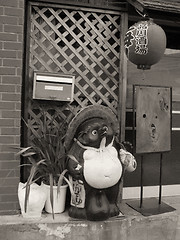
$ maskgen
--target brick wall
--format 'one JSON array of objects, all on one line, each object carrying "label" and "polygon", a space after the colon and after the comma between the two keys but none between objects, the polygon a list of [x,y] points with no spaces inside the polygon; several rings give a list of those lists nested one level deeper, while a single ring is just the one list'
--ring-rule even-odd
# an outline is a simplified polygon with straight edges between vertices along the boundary
[{"label": "brick wall", "polygon": [[21,108],[21,93],[22,71],[23,34],[24,14],[24,0],[0,0],[0,215],[17,213],[18,208],[17,189],[19,178],[19,159],[16,158],[15,154],[16,150],[12,147],[19,147],[20,143],[20,130]]}]

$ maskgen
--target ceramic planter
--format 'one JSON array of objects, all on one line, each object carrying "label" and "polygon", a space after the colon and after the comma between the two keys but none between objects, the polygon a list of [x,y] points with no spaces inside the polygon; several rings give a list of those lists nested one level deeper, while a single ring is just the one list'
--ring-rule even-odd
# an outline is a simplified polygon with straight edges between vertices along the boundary
[{"label": "ceramic planter", "polygon": [[25,197],[26,187],[25,189],[26,182],[25,184],[20,182],[18,188],[18,197],[21,210],[22,216],[26,218],[40,218],[42,213],[43,208],[44,208],[47,195],[45,187],[42,185],[40,185],[40,186],[35,183],[31,184],[30,188],[30,192],[29,197],[27,204],[27,209],[26,213],[24,209],[25,203]]},{"label": "ceramic planter", "polygon": [[[53,186],[53,209],[54,213],[60,213],[64,212],[65,208],[66,194],[68,185],[64,185],[60,187],[60,191],[61,192],[57,193],[57,186]],[[47,194],[47,197],[45,205],[45,211],[49,213],[52,213],[52,207],[50,201],[50,186],[45,184],[44,185],[47,190],[46,189]]]}]

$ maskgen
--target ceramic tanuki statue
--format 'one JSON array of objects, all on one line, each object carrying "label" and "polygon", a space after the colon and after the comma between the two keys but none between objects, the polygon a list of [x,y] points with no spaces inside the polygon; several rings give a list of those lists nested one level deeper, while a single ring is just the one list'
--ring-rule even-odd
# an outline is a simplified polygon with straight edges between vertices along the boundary
[{"label": "ceramic tanuki statue", "polygon": [[118,124],[116,117],[110,109],[106,107],[96,105],[87,107],[79,112],[72,121],[69,127],[65,143],[68,153],[69,158],[68,161],[68,168],[70,175],[70,180],[72,184],[75,195],[71,200],[71,206],[69,210],[69,215],[74,218],[93,220],[97,221],[100,220],[104,220],[110,217],[119,215],[120,211],[117,205],[117,199],[119,191],[119,185],[125,168],[132,172],[136,167],[136,162],[134,158],[131,154],[120,148],[120,145],[116,141],[117,128]]}]

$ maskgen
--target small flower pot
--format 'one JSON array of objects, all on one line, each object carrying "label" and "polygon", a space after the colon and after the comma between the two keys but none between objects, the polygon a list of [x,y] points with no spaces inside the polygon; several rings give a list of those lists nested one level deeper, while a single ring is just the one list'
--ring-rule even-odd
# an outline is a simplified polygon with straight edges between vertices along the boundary
[{"label": "small flower pot", "polygon": [[[60,191],[58,193],[57,190],[57,186],[53,186],[53,212],[56,213],[60,213],[64,212],[65,209],[66,195],[68,185],[64,185],[60,187]],[[47,196],[45,206],[45,211],[48,213],[52,213],[52,208],[50,200],[50,186],[45,184],[44,185],[47,190]]]},{"label": "small flower pot", "polygon": [[26,184],[20,182],[18,188],[18,197],[22,215],[25,218],[41,218],[42,211],[45,205],[45,203],[47,195],[45,187],[42,185],[39,186],[38,184],[34,183],[30,185],[30,190],[29,197],[27,203],[27,209],[25,213],[25,199],[26,187],[25,189]]}]

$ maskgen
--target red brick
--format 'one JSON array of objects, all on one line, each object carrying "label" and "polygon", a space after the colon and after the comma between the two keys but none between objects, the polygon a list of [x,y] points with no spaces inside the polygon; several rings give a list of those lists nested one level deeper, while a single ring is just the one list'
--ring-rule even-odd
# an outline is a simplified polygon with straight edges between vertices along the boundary
[{"label": "red brick", "polygon": [[0,16],[0,22],[3,24],[15,24],[13,25],[18,24],[18,17],[6,16]]},{"label": "red brick", "polygon": [[2,178],[4,179],[0,178],[1,185],[6,186],[17,186],[19,182],[19,178],[15,178],[5,177],[7,178]]},{"label": "red brick", "polygon": [[[13,126],[14,124],[14,120],[12,119],[0,119],[0,125],[1,127],[6,126]],[[1,137],[1,136],[0,135],[0,137]]]},{"label": "red brick", "polygon": [[2,195],[7,194],[12,194],[17,192],[17,190],[18,189],[14,188],[14,186],[8,187],[9,188],[5,187],[2,187],[1,185],[0,190],[0,191]]},{"label": "red brick", "polygon": [[0,40],[3,41],[17,41],[17,34],[9,33],[1,33],[0,36]]},{"label": "red brick", "polygon": [[1,152],[10,152],[17,153],[18,149],[19,151],[20,145],[18,144],[13,144],[15,143],[11,144],[5,145],[0,145],[0,148]]},{"label": "red brick", "polygon": [[18,23],[19,25],[23,25],[24,23],[24,18],[23,17],[19,17],[18,19]]},{"label": "red brick", "polygon": [[20,128],[16,127],[17,128],[13,127],[8,127],[6,128],[1,128],[1,134],[4,135],[20,135]]},{"label": "red brick", "polygon": [[17,33],[22,33],[23,31],[23,27],[22,26],[12,25],[6,25],[5,23],[4,28],[4,32]]},{"label": "red brick", "polygon": [[14,157],[15,155],[15,160],[18,160],[19,162],[20,157],[17,157],[16,154],[19,150],[20,149],[20,145],[18,144],[13,144],[15,143],[6,145],[0,144],[0,148],[1,152],[11,152],[15,154]]},{"label": "red brick", "polygon": [[23,51],[16,51],[17,57],[18,59],[22,59],[22,55],[23,57],[22,52]]},{"label": "red brick", "polygon": [[24,1],[23,0],[19,0],[19,8],[24,8]]},{"label": "red brick", "polygon": [[13,209],[15,208],[15,203],[9,202],[11,203],[6,202],[4,203],[0,203],[0,211],[3,210],[3,211]]},{"label": "red brick", "polygon": [[11,84],[16,84],[14,85],[18,84],[21,84],[21,77],[19,76],[3,76],[2,79],[2,83]]},{"label": "red brick", "polygon": [[[21,123],[20,119],[14,119],[14,127],[21,127]],[[18,137],[19,137],[19,136],[18,135]]]},{"label": "red brick", "polygon": [[15,68],[7,67],[0,67],[0,75],[15,75]]},{"label": "red brick", "polygon": [[15,41],[13,42],[5,42],[4,45],[4,49],[13,50],[22,50],[23,46],[23,44]]},{"label": "red brick", "polygon": [[2,7],[0,7],[0,15],[3,15],[4,10],[3,12],[4,8]]},{"label": "red brick", "polygon": [[[19,163],[20,165],[19,161],[18,161],[12,160],[14,161],[0,161],[0,169],[3,170],[15,170],[19,168]],[[1,194],[1,190],[0,192]]]},{"label": "red brick", "polygon": [[20,102],[15,104],[15,109],[17,110],[21,110],[21,103]]},{"label": "red brick", "polygon": [[23,34],[18,34],[18,42],[23,42]]},{"label": "red brick", "polygon": [[5,7],[5,15],[10,16],[23,16],[23,9],[14,8],[10,7]]},{"label": "red brick", "polygon": [[19,136],[15,136],[15,144],[19,144],[20,146],[21,140],[20,142],[20,137]]},{"label": "red brick", "polygon": [[14,159],[14,153],[1,153],[0,156],[0,162],[2,160],[3,161],[10,160]]},{"label": "red brick", "polygon": [[0,136],[0,144],[13,144],[14,142],[14,137],[10,136]]},{"label": "red brick", "polygon": [[18,0],[0,0],[0,6],[5,6],[14,7],[18,7]]},{"label": "red brick", "polygon": [[10,178],[14,177],[17,177],[18,175],[17,174],[17,170],[15,169],[13,170],[9,171],[11,170],[0,170],[0,177],[3,178],[12,177]]},{"label": "red brick", "polygon": [[[0,211],[0,215],[16,215],[20,213],[19,207],[14,208],[16,209],[12,209],[4,211],[5,210]],[[19,205],[19,204],[18,203],[18,205]]]},{"label": "red brick", "polygon": [[4,102],[0,101],[0,107],[1,111],[3,109],[9,109],[10,110],[15,109],[15,103],[13,102]]},{"label": "red brick", "polygon": [[17,67],[17,72],[16,73],[19,77],[22,73],[22,68]]},{"label": "red brick", "polygon": [[17,54],[16,51],[8,50],[0,50],[0,54],[1,58],[16,58]]},{"label": "red brick", "polygon": [[16,194],[14,195],[0,195],[0,198],[1,202],[17,202],[18,200],[18,195]]},{"label": "red brick", "polygon": [[19,111],[15,110],[17,111],[2,111],[2,118],[19,118],[20,120],[21,116],[21,111]]},{"label": "red brick", "polygon": [[19,67],[22,65],[22,61],[18,59],[3,59],[3,66]]},{"label": "red brick", "polygon": [[2,93],[2,100],[5,101],[20,101],[21,99],[21,94],[13,94],[5,93],[7,94]]},{"label": "red brick", "polygon": [[16,85],[16,93],[21,93],[22,87],[21,85]]},{"label": "red brick", "polygon": [[15,85],[6,85],[0,84],[0,92],[15,92]]}]

